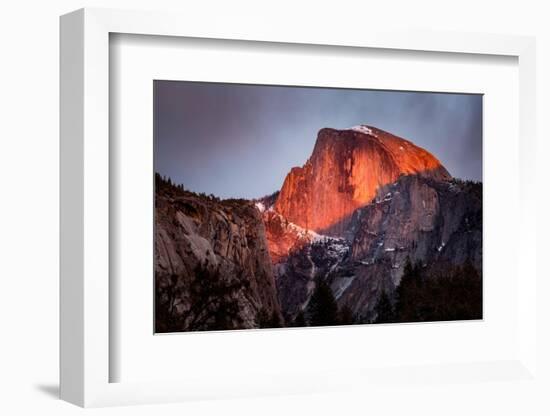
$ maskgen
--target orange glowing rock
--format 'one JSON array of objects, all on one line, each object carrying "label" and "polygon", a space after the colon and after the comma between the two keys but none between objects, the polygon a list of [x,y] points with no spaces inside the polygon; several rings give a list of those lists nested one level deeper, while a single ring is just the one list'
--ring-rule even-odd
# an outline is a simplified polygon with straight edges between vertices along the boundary
[{"label": "orange glowing rock", "polygon": [[307,230],[311,230],[324,235],[339,236],[343,235],[354,211],[372,201],[380,187],[394,182],[402,175],[416,174],[440,180],[450,179],[451,175],[433,155],[409,141],[373,127],[363,125],[344,130],[325,128],[319,131],[312,155],[303,167],[294,167],[287,175],[274,207],[275,211],[291,222]]}]

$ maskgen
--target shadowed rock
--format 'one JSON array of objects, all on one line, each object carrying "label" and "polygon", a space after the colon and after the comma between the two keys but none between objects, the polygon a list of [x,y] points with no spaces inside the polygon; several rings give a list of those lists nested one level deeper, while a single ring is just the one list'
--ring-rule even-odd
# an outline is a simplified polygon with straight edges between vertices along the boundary
[{"label": "shadowed rock", "polygon": [[[280,318],[280,310],[271,262],[266,244],[265,229],[260,214],[252,202],[245,200],[220,200],[214,197],[192,193],[166,183],[157,178],[155,232],[155,267],[157,315],[157,331],[166,332],[187,330],[252,328],[257,326],[257,317],[260,311]],[[215,319],[217,310],[234,310],[234,315],[216,327]],[[194,287],[201,284],[200,279],[209,279],[203,293],[192,293]],[[205,303],[203,310],[193,311],[199,302]],[[190,322],[201,322],[200,326],[193,327]]]},{"label": "shadowed rock", "polygon": [[426,177],[443,180],[451,177],[447,171],[432,154],[408,141],[376,128],[368,126],[358,126],[351,129],[341,130],[326,128],[320,130],[312,155],[303,167],[294,167],[287,176],[273,209],[291,222],[306,229],[333,236],[344,236],[351,215],[356,209],[369,203],[375,196],[378,189],[397,180],[402,175],[416,174]]}]

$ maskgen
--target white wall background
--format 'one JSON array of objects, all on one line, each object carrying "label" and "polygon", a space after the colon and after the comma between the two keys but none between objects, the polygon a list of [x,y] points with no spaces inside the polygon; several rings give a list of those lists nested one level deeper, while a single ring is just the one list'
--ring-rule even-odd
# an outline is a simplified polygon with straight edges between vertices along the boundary
[{"label": "white wall background", "polygon": [[[538,39],[538,94],[539,172],[537,176],[539,195],[539,261],[542,266],[548,245],[541,236],[548,234],[548,220],[543,217],[549,192],[546,154],[549,149],[550,129],[546,121],[550,112],[550,13],[545,8],[545,1],[468,0],[452,1],[431,0],[355,1],[244,1],[92,0],[86,2],[63,0],[9,0],[3,2],[0,12],[0,36],[2,61],[0,65],[0,161],[2,198],[0,204],[0,308],[2,338],[0,345],[0,413],[6,415],[29,414],[76,414],[82,410],[56,399],[58,378],[58,63],[58,16],[83,6],[146,9],[177,10],[202,15],[206,25],[210,14],[221,14],[230,19],[237,15],[280,21],[282,30],[288,18],[302,22],[305,31],[311,25],[323,25],[330,31],[347,24],[368,26],[370,21],[387,21],[393,25],[448,30],[536,35]],[[346,414],[443,414],[450,415],[481,414],[548,414],[550,407],[542,391],[533,390],[528,384],[521,386],[499,383],[484,389],[463,384],[401,389],[388,387],[387,393],[373,398],[366,390],[362,398],[343,393],[328,395],[254,399],[93,410],[101,415],[148,414],[159,411],[165,414],[219,415]],[[550,294],[548,281],[539,286],[541,315],[550,316],[544,293]],[[549,331],[540,330],[544,351],[539,358],[548,370]]]}]

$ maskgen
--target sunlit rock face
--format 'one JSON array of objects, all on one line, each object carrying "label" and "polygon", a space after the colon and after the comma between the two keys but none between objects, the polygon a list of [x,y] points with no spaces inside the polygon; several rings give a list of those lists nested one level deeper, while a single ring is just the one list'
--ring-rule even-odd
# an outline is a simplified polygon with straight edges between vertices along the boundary
[{"label": "sunlit rock face", "polygon": [[[318,238],[310,244],[294,245],[283,262],[279,255],[276,270],[277,284],[283,313],[291,318],[306,307],[318,279],[324,280],[331,288],[340,308],[347,306],[358,316],[371,318],[376,302],[382,293],[392,294],[400,282],[407,260],[420,264],[425,275],[449,275],[449,270],[469,263],[482,275],[482,184],[453,179],[441,181],[416,175],[406,175],[389,185],[382,187],[371,202],[355,211],[346,232],[351,238]],[[271,227],[266,224],[267,236]]]},{"label": "sunlit rock face", "polygon": [[344,130],[326,128],[319,131],[313,153],[304,166],[293,168],[287,176],[273,209],[289,221],[307,230],[311,230],[324,235],[337,236],[344,236],[355,210],[371,202],[380,188],[396,181],[400,176],[414,174],[440,180],[451,179],[450,174],[432,154],[408,141],[376,128],[363,125]]}]

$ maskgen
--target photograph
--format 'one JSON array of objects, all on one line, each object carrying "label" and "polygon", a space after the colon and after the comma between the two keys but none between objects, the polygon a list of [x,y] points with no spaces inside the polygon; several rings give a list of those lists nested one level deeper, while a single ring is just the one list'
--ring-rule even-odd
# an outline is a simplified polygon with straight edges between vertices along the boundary
[{"label": "photograph", "polygon": [[82,409],[94,409],[90,416],[181,416],[360,416],[372,414],[387,416],[550,416],[550,311],[547,255],[550,251],[550,170],[546,161],[550,143],[550,31],[548,2],[475,1],[444,4],[440,1],[230,1],[22,0],[2,3],[2,173],[2,331],[0,416],[36,415],[83,416]]},{"label": "photograph", "polygon": [[166,333],[450,321],[483,320],[483,94],[381,90],[157,80],[153,81],[154,105],[154,333]]}]

